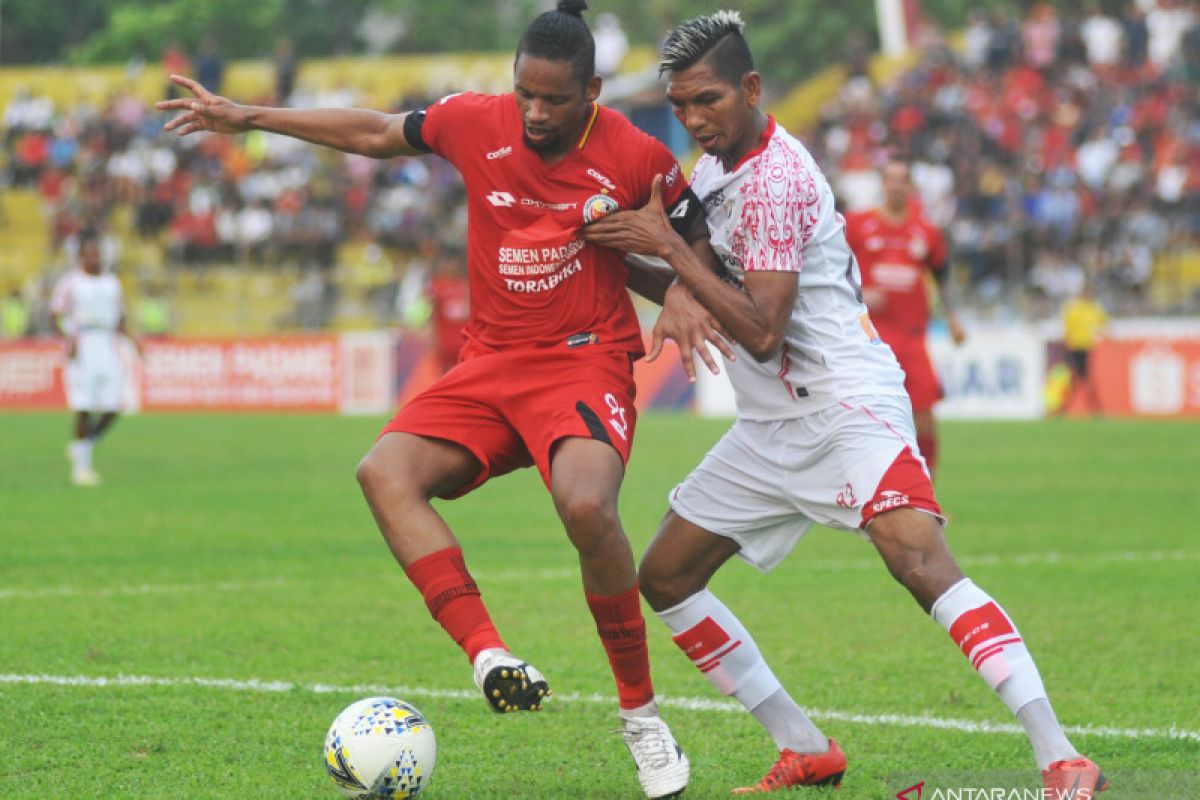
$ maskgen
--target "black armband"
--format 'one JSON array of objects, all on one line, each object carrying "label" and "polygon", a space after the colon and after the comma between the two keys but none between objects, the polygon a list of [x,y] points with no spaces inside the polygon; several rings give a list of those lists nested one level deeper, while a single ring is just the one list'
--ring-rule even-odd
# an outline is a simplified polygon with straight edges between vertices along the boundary
[{"label": "black armband", "polygon": [[432,152],[432,148],[423,140],[422,129],[427,113],[423,110],[408,113],[404,120],[403,133],[409,145],[424,152]]},{"label": "black armband", "polygon": [[685,240],[690,241],[696,237],[694,233],[698,222],[703,226],[705,217],[702,203],[689,185],[680,195],[676,202],[667,209],[667,215],[670,223],[674,230],[682,236]]}]

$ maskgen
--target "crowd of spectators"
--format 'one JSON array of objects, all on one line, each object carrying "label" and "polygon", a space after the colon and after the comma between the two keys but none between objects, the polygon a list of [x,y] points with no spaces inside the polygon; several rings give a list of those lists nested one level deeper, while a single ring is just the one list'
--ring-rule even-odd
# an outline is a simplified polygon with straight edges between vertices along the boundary
[{"label": "crowd of spectators", "polygon": [[[893,150],[911,156],[927,215],[947,230],[961,289],[959,303],[1048,317],[1087,280],[1118,314],[1150,311],[1146,292],[1152,265],[1160,253],[1182,251],[1200,241],[1200,24],[1195,0],[1134,0],[1117,16],[1094,7],[1079,17],[1036,3],[1022,19],[1007,13],[976,14],[957,49],[926,33],[919,64],[879,87],[857,67],[806,140],[849,210],[878,200],[877,165]],[[160,132],[164,118],[131,92],[118,94],[102,107],[55,108],[48,99],[20,92],[3,112],[5,181],[40,192],[50,238],[47,271],[62,270],[73,234],[87,223],[115,232],[117,209],[136,237],[158,249],[169,274],[229,263],[248,269],[295,269],[298,324],[314,328],[328,323],[338,298],[357,291],[379,325],[403,321],[442,242],[462,242],[466,226],[462,181],[446,161],[428,157],[380,161],[319,149],[273,134],[176,137]],[[348,87],[315,95],[296,82],[297,63],[286,42],[277,48],[275,94],[242,100],[303,106],[372,104]],[[219,91],[222,66],[210,43],[197,59]],[[428,99],[408,96],[395,103],[397,109],[421,108]],[[338,264],[338,253],[356,252],[353,263]]]},{"label": "crowd of spectators", "polygon": [[[410,272],[428,273],[429,250],[442,242],[461,241],[466,227],[462,182],[449,164],[437,158],[377,160],[311,147],[294,139],[257,131],[239,137],[199,136],[180,138],[160,131],[166,118],[129,92],[117,95],[100,109],[81,104],[59,113],[47,99],[20,92],[7,107],[4,119],[7,181],[15,186],[39,191],[49,236],[47,273],[63,270],[68,263],[74,234],[87,223],[107,231],[108,261],[119,261],[118,241],[131,238],[160,248],[168,276],[189,270],[202,276],[213,265],[237,265],[245,269],[290,269],[297,274],[293,294],[297,313],[279,323],[311,328],[329,323],[343,284],[351,284],[378,323],[388,324],[405,316],[404,303],[414,302]],[[348,87],[321,94],[292,93],[285,101],[295,105],[352,106],[360,101]],[[346,242],[361,243],[351,263],[338,264],[338,252]],[[430,100],[405,97],[396,108],[420,107]],[[117,217],[128,221],[129,231],[117,231]],[[249,102],[274,103],[277,97],[258,97]]]},{"label": "crowd of spectators", "polygon": [[976,13],[965,32],[962,48],[952,49],[935,33],[925,33],[919,63],[880,87],[851,59],[852,77],[806,138],[847,208],[869,206],[879,198],[876,167],[890,151],[914,159],[914,174],[928,215],[947,231],[966,299],[980,309],[1001,309],[1036,317],[1049,316],[1087,280],[1116,312],[1196,310],[1200,298],[1179,297],[1175,308],[1151,309],[1146,294],[1153,264],[1162,254],[1183,252],[1200,244],[1200,10],[1188,0],[1133,0],[1118,14],[1108,14],[1097,4],[1078,16],[1038,2],[1022,18],[1000,13]]}]

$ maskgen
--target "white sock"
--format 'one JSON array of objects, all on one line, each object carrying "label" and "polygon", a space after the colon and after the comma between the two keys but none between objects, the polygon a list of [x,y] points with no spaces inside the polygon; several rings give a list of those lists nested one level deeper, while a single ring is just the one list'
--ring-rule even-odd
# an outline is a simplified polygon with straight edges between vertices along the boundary
[{"label": "white sock", "polygon": [[658,706],[656,701],[652,701],[642,706],[630,709],[619,708],[619,716],[623,719],[628,719],[638,717],[642,718],[659,716]]},{"label": "white sock", "polygon": [[[824,752],[828,747],[827,740],[791,699],[765,661],[752,637],[732,612],[706,588],[673,607],[656,614],[672,630],[674,641],[693,663],[721,693],[732,696],[755,715],[781,746],[804,752]],[[769,702],[760,716],[757,710]]]},{"label": "white sock", "polygon": [[1039,699],[1031,702],[1019,710],[1016,716],[1024,728],[1032,746],[1039,770],[1046,770],[1050,764],[1057,761],[1078,759],[1080,755],[1066,736],[1052,708],[1047,699]]},{"label": "white sock", "polygon": [[1039,672],[1017,628],[997,602],[965,577],[935,601],[930,615],[943,626],[977,671],[1024,726],[1041,769],[1056,760],[1078,757],[1051,709]]},{"label": "white sock", "polygon": [[798,753],[823,753],[829,750],[829,740],[795,702],[785,689],[781,688],[752,710],[752,715],[770,732],[779,750],[786,748]]},{"label": "white sock", "polygon": [[69,447],[69,454],[72,466],[76,470],[90,469],[91,465],[92,444],[90,439],[73,439]]}]

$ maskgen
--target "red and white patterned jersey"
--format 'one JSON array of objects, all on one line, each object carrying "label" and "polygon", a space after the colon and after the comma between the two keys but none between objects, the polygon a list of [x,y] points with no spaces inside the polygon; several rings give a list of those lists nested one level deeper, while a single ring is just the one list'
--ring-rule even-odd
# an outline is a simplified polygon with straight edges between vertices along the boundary
[{"label": "red and white patterned jersey", "polygon": [[736,285],[741,285],[747,272],[758,270],[798,272],[798,292],[780,353],[762,364],[736,345],[738,359],[725,365],[734,388],[739,418],[762,420],[791,418],[811,414],[845,398],[866,395],[904,395],[903,375],[892,353],[875,332],[861,298],[859,270],[844,236],[844,221],[834,206],[834,196],[825,178],[806,148],[771,119],[759,145],[727,173],[718,158],[707,154],[699,160],[692,177],[692,188],[705,205],[712,246]]},{"label": "red and white patterned jersey", "polygon": [[852,214],[847,220],[847,237],[860,263],[864,288],[879,289],[884,295],[884,303],[871,311],[871,316],[885,341],[892,341],[894,337],[905,336],[924,338],[929,321],[929,306],[925,274],[943,269],[947,256],[945,242],[940,230],[914,210],[899,222],[890,221],[877,209]]},{"label": "red and white patterned jersey", "polygon": [[468,268],[472,315],[463,332],[467,340],[462,357],[518,348],[562,346],[568,339],[642,355],[643,347],[639,324],[626,287],[627,268],[619,251],[579,241],[576,234],[582,225],[618,209],[636,209],[648,202],[654,175],[664,174],[664,203],[673,204],[687,184],[671,151],[616,112],[596,105],[581,140],[564,158],[550,166],[524,144],[522,123],[514,95],[461,94],[448,96],[428,108],[421,132],[426,143],[458,168],[465,182],[468,198]]}]

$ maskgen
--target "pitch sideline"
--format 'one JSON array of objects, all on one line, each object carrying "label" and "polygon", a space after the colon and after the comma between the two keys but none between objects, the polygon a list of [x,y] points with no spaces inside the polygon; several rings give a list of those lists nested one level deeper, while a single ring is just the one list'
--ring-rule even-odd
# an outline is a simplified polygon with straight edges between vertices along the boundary
[{"label": "pitch sideline", "polygon": [[[267,693],[301,691],[317,694],[345,694],[351,696],[385,695],[412,698],[418,697],[475,701],[479,695],[472,691],[372,684],[342,686],[322,683],[300,684],[294,682],[191,677],[175,678],[129,675],[111,677],[71,676],[0,673],[0,684],[47,685],[88,688],[191,687]],[[1023,730],[1018,724],[895,714],[865,714],[836,710],[805,709],[814,718],[861,725],[940,729],[979,734],[1024,734]],[[1122,739],[1164,739],[1200,742],[1200,732],[1177,728],[1129,728],[1106,726],[1064,726],[1067,734]],[[660,705],[692,711],[727,713],[743,713],[741,705],[727,700],[661,695],[657,698]],[[615,698],[599,694],[560,694],[555,693],[554,703],[612,704]]]},{"label": "pitch sideline", "polygon": [[[153,584],[119,585],[108,587],[87,587],[64,586],[23,589],[0,589],[0,600],[9,600],[87,597],[112,597],[211,591],[233,592],[287,587],[299,581],[277,576],[271,579],[188,584]],[[1010,556],[992,555],[964,556],[958,562],[966,568],[1095,563],[1156,563],[1200,560],[1200,552],[1173,551],[1119,551],[1084,554],[1065,554],[1051,551],[1043,553]],[[477,580],[503,581],[542,580],[574,580],[578,578],[577,568],[539,570],[473,571]],[[814,559],[803,561],[806,568],[822,570],[845,571],[882,569],[882,563],[877,559],[847,560]]]}]

